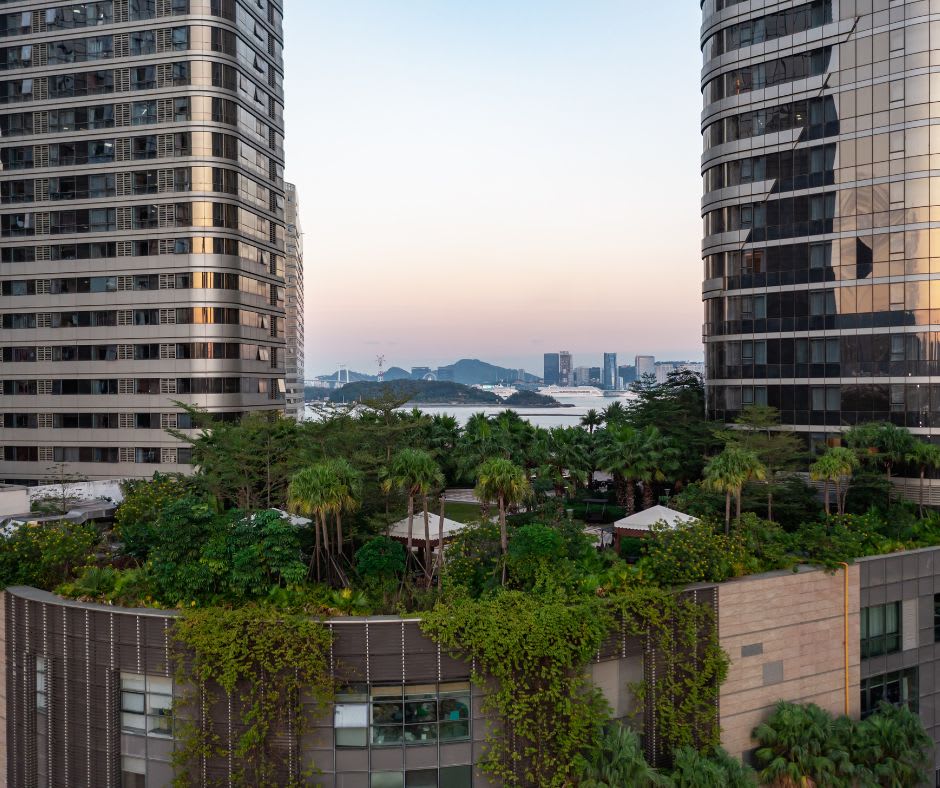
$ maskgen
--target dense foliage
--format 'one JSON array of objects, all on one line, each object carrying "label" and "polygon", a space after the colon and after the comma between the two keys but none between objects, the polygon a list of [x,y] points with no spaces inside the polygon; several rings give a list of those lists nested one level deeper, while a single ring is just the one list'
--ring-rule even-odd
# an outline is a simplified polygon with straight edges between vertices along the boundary
[{"label": "dense foliage", "polygon": [[94,524],[75,525],[65,522],[54,522],[29,525],[17,528],[3,537],[0,552],[0,586],[27,585],[50,590],[71,578],[77,569],[92,561],[94,557],[94,549],[100,541],[100,536]]},{"label": "dense foliage", "polygon": [[[191,691],[176,704],[178,746],[174,751],[175,783],[179,788],[195,784],[202,758],[214,756],[229,760],[235,767],[234,784],[271,788],[278,786],[297,788],[308,784],[309,773],[294,773],[285,782],[285,750],[274,746],[274,733],[293,738],[295,748],[306,731],[311,711],[322,713],[332,697],[332,681],[329,666],[330,631],[304,611],[249,604],[234,608],[206,608],[184,612],[173,629],[181,648],[177,652],[177,682]],[[241,707],[245,727],[234,737],[220,735],[212,722],[213,707],[232,701]]]}]

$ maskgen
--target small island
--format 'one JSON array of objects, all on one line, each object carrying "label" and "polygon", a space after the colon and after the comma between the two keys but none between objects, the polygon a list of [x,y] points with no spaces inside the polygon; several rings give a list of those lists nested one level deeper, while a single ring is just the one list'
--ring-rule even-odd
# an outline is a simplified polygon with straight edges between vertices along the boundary
[{"label": "small island", "polygon": [[495,406],[553,408],[567,407],[555,399],[530,391],[521,390],[504,399],[493,392],[449,381],[395,380],[382,382],[361,381],[350,383],[329,393],[328,400],[334,402],[351,402],[362,400],[393,397],[398,399],[407,398],[407,403],[419,405]]},{"label": "small island", "polygon": [[544,395],[530,390],[519,390],[502,401],[508,406],[515,407],[550,408],[554,408],[573,407],[573,405],[561,403],[553,397]]}]

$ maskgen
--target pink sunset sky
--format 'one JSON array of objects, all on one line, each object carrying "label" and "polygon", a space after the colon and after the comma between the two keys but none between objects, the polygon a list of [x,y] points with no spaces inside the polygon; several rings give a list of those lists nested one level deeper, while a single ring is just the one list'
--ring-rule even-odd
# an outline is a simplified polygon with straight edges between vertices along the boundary
[{"label": "pink sunset sky", "polygon": [[700,175],[698,8],[693,4],[662,3],[643,6],[621,0],[408,0],[304,0],[287,8],[287,178],[298,185],[305,245],[307,378],[340,366],[374,373],[378,353],[395,366],[438,365],[469,356],[540,373],[543,352],[570,349],[577,364],[598,365],[602,351],[618,351],[624,364],[639,352],[666,358],[701,358]]}]

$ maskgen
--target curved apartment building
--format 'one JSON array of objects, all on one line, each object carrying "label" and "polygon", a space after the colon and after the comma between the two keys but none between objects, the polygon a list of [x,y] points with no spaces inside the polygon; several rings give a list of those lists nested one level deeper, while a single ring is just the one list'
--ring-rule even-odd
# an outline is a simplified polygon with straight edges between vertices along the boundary
[{"label": "curved apartment building", "polygon": [[702,4],[703,184],[705,338],[710,417],[728,421],[750,402],[778,407],[783,422],[817,443],[843,428],[868,420],[887,420],[931,436],[940,424],[940,246],[940,180],[933,171],[940,168],[940,18],[927,2],[876,0],[813,0],[809,2],[707,0]]},{"label": "curved apartment building", "polygon": [[283,177],[282,3],[278,0],[101,0],[79,3],[32,0],[0,3],[0,412],[2,416],[0,480],[23,482],[64,474],[96,478],[150,477],[155,470],[182,471],[189,465],[189,449],[164,432],[193,426],[177,401],[198,406],[227,419],[249,411],[285,408],[285,195]]}]

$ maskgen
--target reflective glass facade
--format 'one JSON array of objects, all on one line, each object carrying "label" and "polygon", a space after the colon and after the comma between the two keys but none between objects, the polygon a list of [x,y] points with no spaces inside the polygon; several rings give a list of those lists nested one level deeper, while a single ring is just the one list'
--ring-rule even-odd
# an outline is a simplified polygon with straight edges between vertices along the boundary
[{"label": "reflective glass facade", "polygon": [[704,331],[710,416],[729,421],[748,403],[777,406],[784,424],[819,438],[865,420],[888,420],[926,436],[940,429],[940,171],[940,30],[925,1],[837,0],[809,3],[707,0],[702,4],[703,182]]},{"label": "reflective glass facade", "polygon": [[66,473],[93,479],[143,476],[190,469],[191,450],[165,431],[192,427],[176,401],[196,405],[228,420],[252,410],[284,410],[286,387],[286,240],[283,132],[283,5],[281,0],[108,0],[73,4],[9,1],[0,4],[0,481],[38,481]]}]

